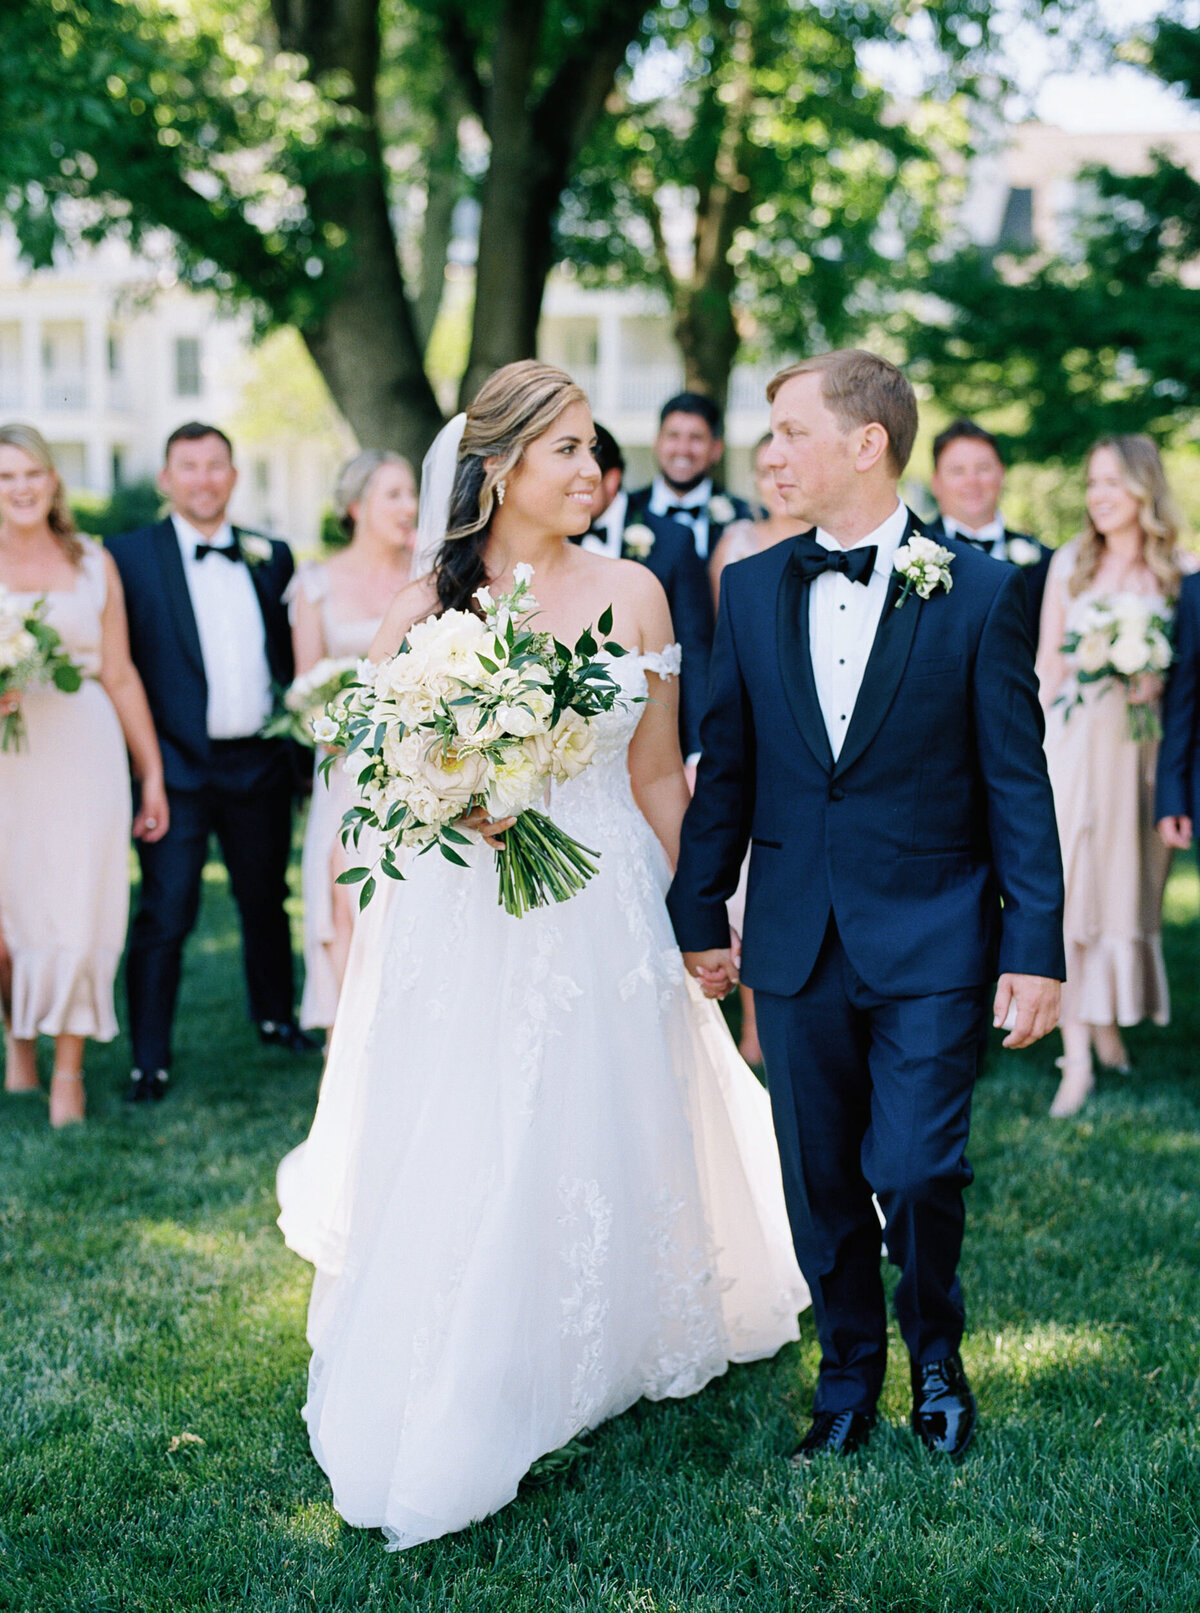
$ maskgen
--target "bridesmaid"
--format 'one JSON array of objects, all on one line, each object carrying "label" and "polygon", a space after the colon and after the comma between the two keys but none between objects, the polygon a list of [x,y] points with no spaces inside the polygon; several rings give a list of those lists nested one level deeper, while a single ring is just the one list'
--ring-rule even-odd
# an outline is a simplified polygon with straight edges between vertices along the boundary
[{"label": "bridesmaid", "polygon": [[[709,560],[709,573],[715,610],[719,608],[721,576],[726,567],[796,535],[804,525],[787,514],[775,485],[773,473],[763,462],[771,441],[771,433],[766,433],[756,444],[753,458],[756,489],[765,515],[754,521],[740,520],[727,527]],[[763,1063],[757,1031],[754,995],[749,987],[739,985],[742,1018],[739,1051],[746,1062],[754,1065]],[[747,857],[736,892],[728,904],[731,925],[740,935],[743,926],[748,866]]]},{"label": "bridesmaid", "polygon": [[0,753],[0,991],[6,1030],[5,1092],[37,1091],[36,1038],[41,1033],[56,1039],[50,1093],[50,1123],[57,1128],[84,1119],[82,1066],[86,1038],[109,1041],[117,1034],[112,987],[124,944],[128,907],[128,843],[131,809],[127,746],[141,793],[133,833],[149,842],[163,838],[169,825],[158,743],[141,681],[130,659],[122,590],[115,566],[98,544],[77,534],[49,448],[34,427],[16,424],[0,427],[0,584],[30,605],[44,597],[46,618],[86,677],[79,692],[34,687],[7,701],[24,715],[27,739],[22,750]]},{"label": "bridesmaid", "polygon": [[755,484],[764,515],[755,521],[739,520],[727,527],[709,560],[709,571],[715,606],[719,605],[720,579],[725,566],[760,552],[796,534],[803,529],[803,523],[788,515],[776,488],[772,472],[763,462],[771,441],[771,433],[766,433],[755,446],[753,457]]},{"label": "bridesmaid", "polygon": [[[1106,438],[1093,448],[1087,460],[1086,530],[1056,553],[1050,565],[1041,622],[1038,669],[1047,721],[1046,750],[1058,819],[1066,881],[1065,932],[1068,976],[1063,992],[1061,1082],[1050,1112],[1057,1118],[1077,1113],[1094,1086],[1093,1051],[1100,1064],[1126,1073],[1130,1060],[1119,1028],[1150,1018],[1161,1026],[1169,1021],[1169,998],[1161,945],[1161,909],[1170,856],[1155,832],[1153,802],[1157,741],[1136,742],[1129,737],[1126,704],[1160,705],[1163,685],[1159,676],[1145,673],[1127,690],[1106,680],[1079,686],[1071,660],[1062,651],[1064,634],[1079,626],[1096,599],[1134,595],[1165,618],[1171,617],[1180,585],[1179,522],[1156,446],[1141,435]],[[1079,693],[1083,703],[1067,709]]]},{"label": "bridesmaid", "polygon": [[[322,658],[365,657],[392,597],[409,582],[417,513],[416,483],[410,464],[396,453],[364,452],[348,463],[340,475],[335,495],[336,513],[351,542],[329,560],[301,566],[292,585],[291,598],[296,675],[305,673]],[[333,1023],[356,910],[353,892],[334,882],[349,864],[337,833],[352,799],[352,781],[335,766],[326,782],[317,771],[302,853],[306,976],[299,1021],[304,1028],[330,1028]]]}]

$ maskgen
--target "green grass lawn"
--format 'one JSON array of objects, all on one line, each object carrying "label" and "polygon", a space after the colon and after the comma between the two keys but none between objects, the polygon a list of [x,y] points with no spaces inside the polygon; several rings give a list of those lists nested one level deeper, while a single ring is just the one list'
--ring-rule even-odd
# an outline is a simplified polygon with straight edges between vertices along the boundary
[{"label": "green grass lawn", "polygon": [[285,1249],[274,1223],[274,1164],[305,1133],[317,1092],[318,1064],[261,1048],[243,1016],[236,931],[222,872],[211,869],[202,926],[189,953],[172,1096],[152,1112],[122,1110],[129,1051],[123,1042],[90,1051],[86,1130],[52,1135],[43,1098],[0,1098],[0,1608],[75,1613],[189,1609],[619,1610],[623,1613],[697,1613],[728,1609],[1031,1610],[1200,1609],[1200,1005],[1200,888],[1190,859],[1169,887],[1168,944],[1176,1020],[1131,1035],[1136,1074],[1102,1079],[1099,1095],[1076,1122],[1050,1122],[1054,1049],[993,1057],[977,1096],[964,1280],[970,1313],[965,1358],[981,1402],[981,1433],[961,1469],[928,1460],[907,1433],[907,1370],[897,1334],[881,1427],[864,1457],[797,1476],[783,1462],[805,1420],[817,1354],[811,1324],[774,1362],[739,1368],[689,1402],[641,1406],[592,1435],[575,1459],[544,1475],[498,1516],[450,1539],[399,1555],[337,1519],[299,1419],[307,1364],[303,1328],[310,1271]]}]

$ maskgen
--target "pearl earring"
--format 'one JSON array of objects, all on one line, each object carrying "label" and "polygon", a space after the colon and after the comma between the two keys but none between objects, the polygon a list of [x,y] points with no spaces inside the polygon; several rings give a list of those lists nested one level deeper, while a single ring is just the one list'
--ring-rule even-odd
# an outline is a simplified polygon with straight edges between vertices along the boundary
[{"label": "pearl earring", "polygon": [[501,506],[504,501],[506,489],[506,482],[501,479],[496,485],[495,491],[497,503]]}]

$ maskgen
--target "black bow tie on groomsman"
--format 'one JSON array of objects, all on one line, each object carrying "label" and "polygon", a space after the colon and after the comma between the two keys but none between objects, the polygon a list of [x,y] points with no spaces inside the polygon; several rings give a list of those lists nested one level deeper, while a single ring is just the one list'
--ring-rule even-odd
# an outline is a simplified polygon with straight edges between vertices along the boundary
[{"label": "black bow tie on groomsman", "polygon": [[663,513],[666,518],[671,519],[682,517],[690,522],[706,515],[706,508],[702,505],[676,505],[668,505]]},{"label": "black bow tie on groomsman", "polygon": [[196,560],[202,560],[210,554],[219,555],[231,562],[238,562],[241,558],[241,553],[236,543],[225,546],[212,545],[202,542],[195,545],[194,555]]},{"label": "black bow tie on groomsman", "polygon": [[847,551],[842,549],[828,550],[810,534],[803,534],[795,538],[791,563],[792,568],[805,582],[810,581],[828,571],[836,572],[846,576],[853,582],[868,584],[877,558],[877,545]]}]

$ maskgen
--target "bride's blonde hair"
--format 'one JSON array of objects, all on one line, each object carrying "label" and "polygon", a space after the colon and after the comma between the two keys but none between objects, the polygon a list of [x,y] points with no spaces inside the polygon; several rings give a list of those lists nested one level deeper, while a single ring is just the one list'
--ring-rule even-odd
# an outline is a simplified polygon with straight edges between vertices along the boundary
[{"label": "bride's blonde hair", "polygon": [[539,361],[527,360],[506,365],[488,378],[467,410],[451,495],[447,531],[434,566],[440,609],[469,609],[476,589],[488,580],[482,554],[499,497],[496,490],[516,468],[529,444],[546,433],[569,405],[588,402],[586,394],[565,371]]},{"label": "bride's blonde hair", "polygon": [[48,443],[35,427],[23,423],[0,424],[0,446],[12,446],[24,452],[54,477],[55,489],[47,520],[51,532],[73,566],[81,564],[84,551],[78,535],[75,521],[69,506],[61,477],[58,472]]},{"label": "bride's blonde hair", "polygon": [[[1144,562],[1160,585],[1166,598],[1174,598],[1178,593],[1181,577],[1176,551],[1183,523],[1167,482],[1159,451],[1153,441],[1143,434],[1107,436],[1094,443],[1085,460],[1088,467],[1098,450],[1110,449],[1118,461],[1124,487],[1137,502]],[[1074,566],[1068,582],[1069,594],[1078,596],[1093,582],[1105,553],[1105,540],[1089,515],[1079,540]]]}]

